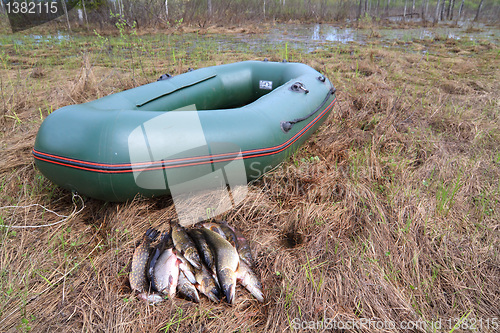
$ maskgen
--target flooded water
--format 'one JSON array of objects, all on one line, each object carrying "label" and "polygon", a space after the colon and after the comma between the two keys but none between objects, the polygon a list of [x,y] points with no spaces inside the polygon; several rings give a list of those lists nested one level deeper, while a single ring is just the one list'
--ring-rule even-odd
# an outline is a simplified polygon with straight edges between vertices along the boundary
[{"label": "flooded water", "polygon": [[239,34],[232,36],[212,36],[218,42],[222,50],[228,47],[236,50],[249,48],[254,51],[265,52],[278,46],[283,49],[284,45],[291,48],[300,49],[309,52],[327,45],[355,43],[363,44],[375,41],[389,45],[397,41],[408,42],[419,40],[431,40],[435,38],[446,39],[468,40],[477,42],[484,40],[500,45],[500,29],[476,24],[474,29],[469,29],[470,25],[464,24],[455,27],[439,26],[431,28],[423,27],[418,27],[406,29],[392,29],[388,28],[364,29],[342,28],[329,24],[278,24],[263,34]]},{"label": "flooded water", "polygon": [[[239,51],[251,50],[258,53],[268,53],[278,47],[300,49],[306,52],[310,52],[316,49],[337,44],[358,43],[362,44],[375,41],[389,45],[397,41],[410,42],[417,40],[434,39],[434,38],[479,41],[485,40],[500,46],[500,29],[479,24],[474,24],[473,30],[469,21],[452,27],[441,25],[432,28],[422,27],[417,27],[405,29],[395,29],[379,27],[374,29],[365,29],[343,28],[329,24],[277,24],[263,33],[257,34],[229,34],[225,35],[209,34],[202,36],[187,33],[178,46],[181,47],[183,42],[188,41],[194,46],[209,43],[219,45],[215,51],[223,52],[229,49]],[[35,43],[52,42],[60,43],[69,40],[77,40],[82,37],[61,32],[56,34],[44,36],[36,34],[24,36],[23,40],[14,38],[13,42],[18,45],[30,40]],[[157,40],[155,36],[143,36],[140,38]]]},{"label": "flooded water", "polygon": [[[440,38],[463,39],[475,41],[486,40],[496,44],[500,44],[500,29],[492,27],[486,27],[483,25],[476,25],[476,29],[468,29],[469,26],[464,24],[456,27],[438,26],[434,28],[420,27],[405,29],[384,29],[386,28],[366,29],[340,28],[329,24],[308,24],[298,25],[283,24],[277,25],[268,32],[262,39],[277,42],[283,42],[297,43],[310,47],[330,42],[346,44],[352,42],[365,43],[369,40],[378,40],[384,43],[392,43],[396,41],[401,41],[408,42],[416,40]],[[240,37],[245,40],[245,36]]]},{"label": "flooded water", "polygon": [[36,35],[34,34],[30,36],[37,42],[52,41],[60,41],[67,40],[71,38],[71,36],[67,34],[59,32],[57,35]]}]

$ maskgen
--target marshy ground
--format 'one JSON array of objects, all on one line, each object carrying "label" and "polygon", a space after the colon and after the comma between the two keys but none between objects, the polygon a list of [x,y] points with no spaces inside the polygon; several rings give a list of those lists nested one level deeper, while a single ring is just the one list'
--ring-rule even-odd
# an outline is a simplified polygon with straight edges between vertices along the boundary
[{"label": "marshy ground", "polygon": [[465,332],[494,332],[500,323],[500,229],[500,50],[497,42],[439,37],[381,44],[375,35],[364,43],[325,43],[313,50],[277,42],[261,48],[230,45],[231,35],[213,34],[202,31],[144,34],[122,29],[122,34],[40,38],[1,35],[0,62],[0,207],[39,204],[66,216],[74,209],[71,193],[54,186],[35,169],[31,152],[39,125],[53,111],[68,104],[81,103],[156,80],[163,73],[181,74],[188,69],[252,59],[303,62],[324,73],[337,88],[338,102],[331,116],[304,146],[281,166],[250,186],[247,199],[236,209],[222,216],[241,229],[251,242],[267,300],[263,306],[239,288],[235,305],[215,304],[204,298],[199,305],[178,298],[153,307],[134,298],[127,277],[135,244],[149,226],[164,229],[169,218],[176,217],[171,198],[139,199],[129,203],[105,203],[84,197],[85,208],[70,220],[50,227],[18,230],[11,226],[36,225],[58,222],[61,218],[37,206],[0,209],[0,331],[87,331],[272,332],[293,331],[303,322],[358,322],[362,318],[396,323],[394,328],[354,327],[351,331],[400,331],[400,322],[442,322],[441,332]]}]

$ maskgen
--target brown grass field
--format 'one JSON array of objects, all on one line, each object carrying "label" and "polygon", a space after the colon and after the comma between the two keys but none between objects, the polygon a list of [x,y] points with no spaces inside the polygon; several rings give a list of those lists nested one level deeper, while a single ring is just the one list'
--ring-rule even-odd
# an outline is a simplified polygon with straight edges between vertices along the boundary
[{"label": "brown grass field", "polygon": [[[302,322],[314,332],[329,331],[327,323],[356,332],[496,332],[500,323],[500,180],[500,51],[498,44],[441,38],[383,45],[375,39],[365,44],[327,45],[311,53],[279,45],[266,51],[239,50],[202,42],[214,35],[157,33],[158,43],[141,36],[99,36],[63,41],[17,43],[7,38],[0,45],[0,155],[0,207],[40,204],[60,214],[69,215],[74,209],[72,194],[51,184],[35,169],[31,151],[40,122],[52,111],[69,104],[80,103],[153,81],[163,72],[180,73],[192,68],[252,59],[288,60],[306,63],[325,74],[337,88],[338,101],[331,116],[296,154],[250,187],[248,197],[237,208],[220,217],[241,228],[250,241],[265,291],[266,303],[261,305],[239,286],[235,305],[215,304],[204,297],[199,305],[180,299],[168,300],[157,306],[149,306],[135,298],[127,279],[135,244],[149,226],[166,229],[165,221],[176,216],[171,198],[139,199],[126,203],[106,203],[84,197],[84,209],[69,220],[49,227],[17,229],[13,226],[39,225],[57,222],[62,218],[36,206],[0,209],[0,332],[271,332],[302,331]],[[400,324],[420,322],[414,329],[404,330]],[[442,327],[429,326],[439,321]]]}]

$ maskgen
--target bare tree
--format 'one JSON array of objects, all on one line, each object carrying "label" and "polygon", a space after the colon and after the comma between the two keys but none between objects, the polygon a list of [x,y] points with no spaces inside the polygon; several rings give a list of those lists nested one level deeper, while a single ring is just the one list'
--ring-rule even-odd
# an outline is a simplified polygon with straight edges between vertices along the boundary
[{"label": "bare tree", "polygon": [[421,15],[422,20],[425,21],[427,16],[428,2],[428,0],[422,0]]},{"label": "bare tree", "polygon": [[123,14],[123,0],[116,0],[118,1],[114,2],[118,4],[118,10],[121,17]]},{"label": "bare tree", "polygon": [[464,1],[466,0],[462,0],[461,5],[460,4],[458,15],[459,19],[461,18],[464,5]]},{"label": "bare tree", "polygon": [[440,10],[440,20],[442,21],[444,20],[445,4],[446,0],[442,0],[442,4]]},{"label": "bare tree", "polygon": [[388,14],[390,2],[392,0],[387,0],[385,10],[386,17]]},{"label": "bare tree", "polygon": [[88,29],[88,21],[86,9],[85,5],[85,1],[84,0],[80,1],[82,2],[83,10],[86,23]]},{"label": "bare tree", "polygon": [[449,9],[448,18],[449,20],[453,20],[453,13],[455,4],[455,0],[450,0],[451,2],[450,11]]},{"label": "bare tree", "polygon": [[439,17],[440,11],[439,12],[441,1],[442,0],[438,0],[436,7],[435,15],[434,19],[434,23],[435,22],[439,21],[440,15]]},{"label": "bare tree", "polygon": [[479,18],[480,13],[483,3],[484,0],[481,0],[478,7],[476,15],[474,19],[474,21],[477,21]]},{"label": "bare tree", "polygon": [[65,1],[61,1],[63,9],[63,10],[65,14],[66,19],[69,31],[71,32],[71,28],[69,18],[67,9],[66,4],[66,2]]},{"label": "bare tree", "polygon": [[358,17],[358,21],[361,17],[362,11],[363,0],[359,0],[358,15],[357,15]]},{"label": "bare tree", "polygon": [[407,4],[407,0],[405,0],[404,6],[403,17],[406,21]]}]

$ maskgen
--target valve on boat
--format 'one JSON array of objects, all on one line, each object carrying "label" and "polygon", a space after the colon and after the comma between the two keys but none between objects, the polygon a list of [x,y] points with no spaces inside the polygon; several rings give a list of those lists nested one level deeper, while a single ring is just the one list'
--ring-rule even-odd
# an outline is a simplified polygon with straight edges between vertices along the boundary
[{"label": "valve on boat", "polygon": [[159,79],[157,81],[165,80],[174,77],[171,74],[167,73],[162,75],[161,75]]},{"label": "valve on boat", "polygon": [[304,86],[301,82],[297,82],[293,84],[292,85],[290,89],[297,92],[304,91],[306,95],[310,91],[304,87]]},{"label": "valve on boat", "polygon": [[326,80],[325,76],[322,75],[317,78],[317,79],[322,82],[325,82]]},{"label": "valve on boat", "polygon": [[286,133],[292,129],[293,125],[291,122],[287,121],[283,121],[280,123],[281,129],[284,133]]}]

